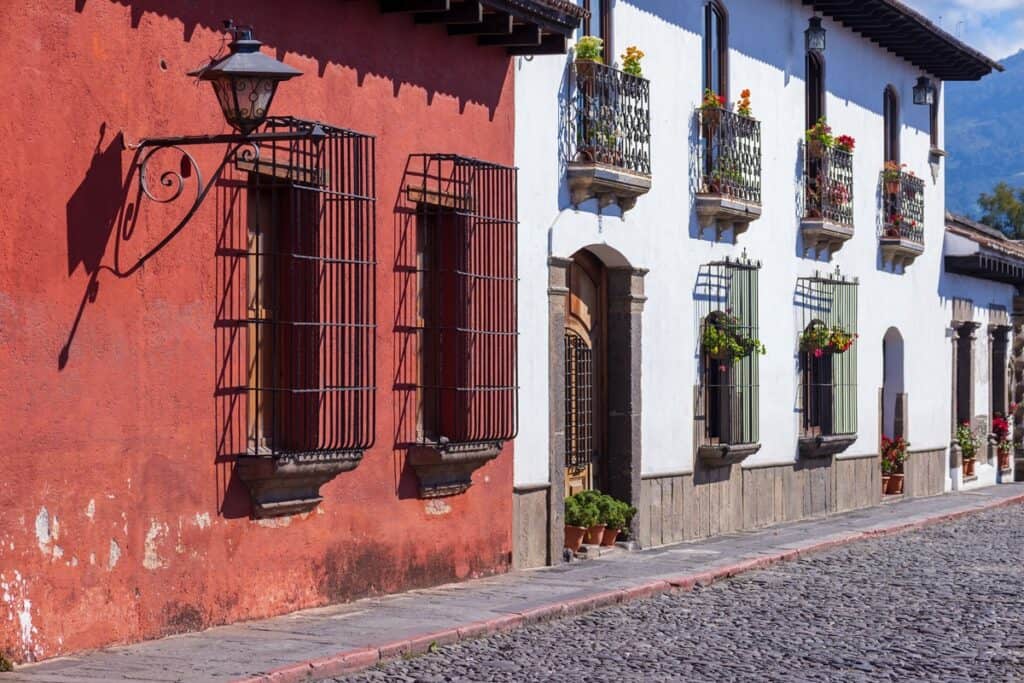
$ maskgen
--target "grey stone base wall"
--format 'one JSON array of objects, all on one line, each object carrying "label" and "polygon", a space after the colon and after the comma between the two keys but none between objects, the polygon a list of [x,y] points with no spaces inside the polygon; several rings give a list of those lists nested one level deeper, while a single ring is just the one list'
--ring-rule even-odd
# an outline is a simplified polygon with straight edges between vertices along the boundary
[{"label": "grey stone base wall", "polygon": [[[512,564],[514,569],[521,569],[544,566],[551,562],[549,555],[549,499],[550,485],[540,485],[515,488],[513,494],[513,553]],[[558,533],[558,545],[562,543],[562,534]]]},{"label": "grey stone base wall", "polygon": [[948,472],[948,460],[946,448],[923,450],[910,450],[904,465],[905,476],[904,485],[904,494],[911,497],[923,497],[944,494],[946,477]]},{"label": "grey stone base wall", "polygon": [[796,463],[750,468],[733,465],[727,467],[700,469],[694,473],[647,476],[642,482],[639,540],[643,548],[708,537],[740,530],[755,529],[823,514],[872,506],[879,503],[881,496],[880,470],[877,455],[860,458],[802,460]]}]

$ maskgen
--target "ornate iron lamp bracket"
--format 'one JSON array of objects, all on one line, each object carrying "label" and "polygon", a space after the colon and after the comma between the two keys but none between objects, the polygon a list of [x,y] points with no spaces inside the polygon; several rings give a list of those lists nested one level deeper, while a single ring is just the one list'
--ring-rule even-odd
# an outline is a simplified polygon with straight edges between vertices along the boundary
[{"label": "ornate iron lamp bracket", "polygon": [[[140,203],[145,199],[158,204],[172,204],[184,195],[188,177],[195,176],[196,192],[192,203],[174,228],[126,270],[115,268],[121,276],[130,275],[165,246],[184,228],[197,212],[229,163],[236,161],[255,165],[259,163],[261,145],[292,141],[325,139],[327,135],[321,126],[317,125],[300,132],[265,132],[246,135],[236,133],[156,138],[145,138],[136,143],[126,143],[126,148],[136,150],[133,172],[137,175],[137,189],[134,216],[138,216]],[[201,167],[188,149],[194,146],[224,144],[227,148],[223,157],[208,179],[204,179]],[[150,165],[160,152],[172,150],[181,154],[181,163],[177,169],[171,168],[150,176]],[[157,179],[162,191],[153,186],[151,180]]]}]

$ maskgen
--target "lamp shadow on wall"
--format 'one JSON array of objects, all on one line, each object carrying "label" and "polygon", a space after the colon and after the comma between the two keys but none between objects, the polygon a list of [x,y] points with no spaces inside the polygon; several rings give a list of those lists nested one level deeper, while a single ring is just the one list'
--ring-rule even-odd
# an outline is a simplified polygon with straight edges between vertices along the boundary
[{"label": "lamp shadow on wall", "polygon": [[104,123],[100,127],[92,159],[83,179],[66,204],[66,227],[68,276],[72,277],[80,266],[89,277],[66,341],[58,355],[58,369],[63,370],[69,362],[71,344],[84,314],[86,304],[95,302],[99,291],[99,272],[106,267],[101,264],[107,251],[114,228],[120,223],[128,187],[123,181],[122,155],[124,144],[120,133],[113,137],[104,149],[103,145],[108,124]]},{"label": "lamp shadow on wall", "polygon": [[[355,70],[357,87],[363,87],[368,76],[389,81],[393,97],[398,97],[403,85],[424,89],[427,105],[432,104],[436,95],[448,96],[457,100],[460,115],[470,104],[486,107],[490,121],[494,119],[507,79],[511,77],[507,54],[501,49],[476,47],[473,36],[448,36],[444,24],[413,26],[413,18],[406,13],[384,14],[379,11],[377,2],[328,2],[335,27],[345,35],[343,39],[329,24],[321,0],[294,0],[283,13],[277,3],[253,3],[248,0],[210,0],[198,3],[185,3],[173,0],[75,0],[75,11],[82,15],[90,6],[114,3],[129,8],[131,28],[138,29],[147,14],[163,20],[170,18],[181,22],[183,41],[191,42],[197,29],[222,33],[222,19],[233,17],[241,24],[254,25],[257,37],[275,50],[278,60],[290,54],[316,61],[318,76],[324,77],[330,66]],[[415,58],[409,44],[410,31],[422,45],[422,49],[430,58]],[[478,52],[472,57],[472,71],[448,66],[466,64],[466,51],[470,46]],[[211,50],[217,47],[216,42],[210,41]],[[197,64],[187,64],[185,71]]]}]

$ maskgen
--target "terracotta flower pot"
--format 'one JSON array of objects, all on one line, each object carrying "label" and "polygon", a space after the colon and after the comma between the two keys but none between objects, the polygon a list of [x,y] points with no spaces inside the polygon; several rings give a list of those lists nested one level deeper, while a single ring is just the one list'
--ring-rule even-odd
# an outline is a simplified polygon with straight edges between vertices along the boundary
[{"label": "terracotta flower pot", "polygon": [[882,474],[882,491],[883,495],[888,493],[888,488],[890,479],[890,475],[886,474]]},{"label": "terracotta flower pot", "polygon": [[900,187],[900,182],[897,180],[887,180],[885,183],[886,189],[887,194],[898,194]]},{"label": "terracotta flower pot", "polygon": [[963,476],[968,477],[974,476],[975,470],[975,458],[965,458],[963,461]]},{"label": "terracotta flower pot", "polygon": [[608,528],[606,527],[602,535],[601,545],[607,547],[614,546],[620,531],[618,528]]},{"label": "terracotta flower pot", "polygon": [[583,527],[564,525],[565,534],[564,547],[569,549],[574,553],[578,551],[582,545],[587,529]]},{"label": "terracotta flower pot", "polygon": [[1010,453],[1006,452],[998,452],[998,466],[1001,471],[1004,471],[1010,469]]},{"label": "terracotta flower pot", "polygon": [[599,545],[601,542],[605,528],[606,528],[604,524],[597,524],[590,527],[587,530],[585,541],[588,544],[595,545]]},{"label": "terracotta flower pot", "polygon": [[904,474],[891,474],[888,481],[886,493],[890,495],[897,495],[903,493],[904,479]]}]

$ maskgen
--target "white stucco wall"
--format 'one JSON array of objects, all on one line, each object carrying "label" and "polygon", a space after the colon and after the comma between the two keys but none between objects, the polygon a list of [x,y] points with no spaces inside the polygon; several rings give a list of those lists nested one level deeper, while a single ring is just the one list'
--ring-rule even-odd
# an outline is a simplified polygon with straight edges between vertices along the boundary
[{"label": "white stucco wall", "polygon": [[[949,309],[940,304],[940,270],[944,223],[944,168],[935,181],[929,166],[928,109],[913,105],[911,90],[921,70],[827,19],[827,117],[836,132],[855,136],[855,235],[829,263],[801,257],[799,247],[801,179],[797,156],[804,132],[804,36],[811,12],[796,0],[727,0],[730,18],[730,102],[746,87],[752,90],[754,116],[762,122],[763,214],[734,245],[728,234],[718,243],[711,233],[700,234],[695,219],[690,141],[693,112],[702,97],[703,0],[619,0],[615,5],[615,55],[634,43],[647,53],[642,66],[651,83],[652,188],[623,219],[614,205],[599,215],[595,199],[575,208],[570,204],[558,147],[571,55],[516,59],[516,159],[520,170],[520,430],[515,453],[515,482],[521,485],[548,481],[548,256],[568,257],[587,245],[608,244],[635,266],[648,269],[643,327],[643,474],[693,470],[692,386],[697,382],[698,325],[692,294],[699,266],[727,255],[747,255],[763,262],[760,278],[760,334],[769,352],[761,361],[760,427],[762,448],[745,466],[795,461],[798,432],[796,352],[798,316],[792,297],[799,277],[840,267],[844,274],[859,277],[858,439],[846,455],[878,452],[878,393],[883,380],[882,341],[888,327],[898,327],[905,344],[905,384],[909,397],[909,439],[916,448],[938,448],[949,444],[950,374]],[[878,245],[878,177],[883,164],[883,91],[890,82],[900,91],[902,111],[902,161],[925,181],[925,253],[902,274],[882,267]]]}]

